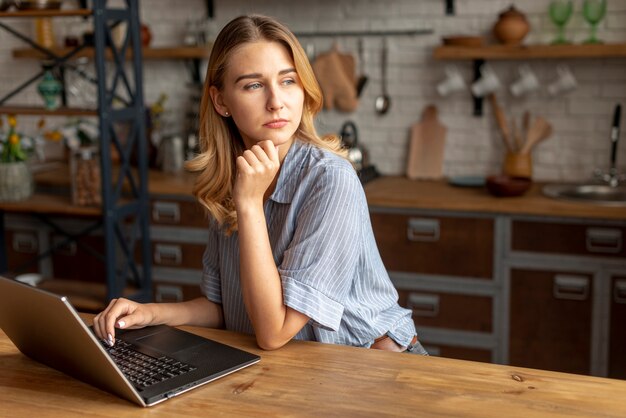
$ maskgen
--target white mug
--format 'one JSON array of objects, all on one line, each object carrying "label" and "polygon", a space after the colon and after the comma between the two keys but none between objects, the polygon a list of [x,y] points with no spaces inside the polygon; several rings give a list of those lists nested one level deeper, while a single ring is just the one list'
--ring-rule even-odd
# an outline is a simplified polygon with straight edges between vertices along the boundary
[{"label": "white mug", "polygon": [[481,77],[477,80],[471,85],[471,91],[475,97],[483,97],[498,90],[501,85],[499,80],[492,69],[486,64],[484,64],[480,67]]},{"label": "white mug", "polygon": [[568,66],[561,65],[556,68],[557,78],[553,82],[548,85],[547,89],[549,94],[553,96],[573,90],[577,87],[577,81]]},{"label": "white mug", "polygon": [[536,76],[532,70],[528,65],[523,65],[518,69],[520,77],[510,86],[510,90],[513,95],[517,97],[530,92],[537,90],[540,86],[539,82]]},{"label": "white mug", "polygon": [[436,88],[439,94],[444,97],[451,93],[462,90],[466,89],[466,84],[457,67],[451,66],[447,66],[444,70],[446,74],[446,78],[436,86]]}]

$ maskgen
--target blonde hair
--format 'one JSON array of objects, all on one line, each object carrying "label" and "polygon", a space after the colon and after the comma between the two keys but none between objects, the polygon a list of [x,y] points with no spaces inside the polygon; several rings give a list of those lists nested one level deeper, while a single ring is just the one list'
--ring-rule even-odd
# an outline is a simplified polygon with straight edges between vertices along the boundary
[{"label": "blonde hair", "polygon": [[200,108],[199,148],[200,152],[196,157],[186,163],[186,168],[190,171],[199,173],[192,193],[220,226],[226,225],[226,234],[237,230],[237,217],[232,198],[232,192],[236,171],[235,159],[246,149],[236,126],[231,118],[222,117],[214,108],[209,92],[211,85],[222,91],[225,73],[231,56],[235,49],[245,43],[262,41],[277,42],[286,47],[293,61],[304,91],[304,100],[303,113],[300,124],[295,134],[298,139],[345,157],[347,153],[335,135],[321,137],[317,134],[314,124],[314,118],[321,109],[323,104],[322,93],[306,54],[294,34],[284,25],[270,17],[258,15],[237,17],[227,24],[218,35],[213,44],[209,60]]}]

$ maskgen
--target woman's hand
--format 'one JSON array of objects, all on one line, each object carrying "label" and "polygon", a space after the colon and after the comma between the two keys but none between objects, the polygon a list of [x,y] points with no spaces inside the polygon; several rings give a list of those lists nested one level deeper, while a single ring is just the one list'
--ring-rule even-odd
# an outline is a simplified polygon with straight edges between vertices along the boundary
[{"label": "woman's hand", "polygon": [[123,329],[130,328],[139,328],[153,324],[155,316],[153,309],[155,305],[151,304],[142,304],[123,298],[111,300],[106,309],[94,317],[93,324],[94,331],[98,337],[106,341],[112,346],[115,341],[115,328]]},{"label": "woman's hand", "polygon": [[249,202],[262,203],[268,189],[272,184],[280,167],[280,163],[278,150],[271,141],[267,140],[254,145],[248,150],[244,151],[243,155],[238,157],[236,161],[237,173],[233,194],[234,202],[237,208]]}]

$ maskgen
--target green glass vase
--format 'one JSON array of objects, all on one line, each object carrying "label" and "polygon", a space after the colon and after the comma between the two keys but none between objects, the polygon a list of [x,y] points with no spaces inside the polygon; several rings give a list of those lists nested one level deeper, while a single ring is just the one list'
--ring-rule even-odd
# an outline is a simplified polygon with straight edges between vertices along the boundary
[{"label": "green glass vase", "polygon": [[57,109],[60,105],[60,95],[62,88],[61,84],[54,76],[50,70],[46,70],[42,79],[37,86],[37,90],[43,99],[45,108],[49,110],[53,110]]}]

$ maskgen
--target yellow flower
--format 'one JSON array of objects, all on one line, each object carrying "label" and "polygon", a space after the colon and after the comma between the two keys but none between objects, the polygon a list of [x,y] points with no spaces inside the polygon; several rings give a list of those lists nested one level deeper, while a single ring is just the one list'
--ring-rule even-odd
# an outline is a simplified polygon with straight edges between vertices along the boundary
[{"label": "yellow flower", "polygon": [[7,119],[8,121],[9,126],[14,128],[16,126],[17,122],[15,115],[9,115]]},{"label": "yellow flower", "polygon": [[14,145],[19,143],[19,141],[20,139],[18,134],[16,133],[14,133],[10,135],[8,140],[10,144]]},{"label": "yellow flower", "polygon": [[57,130],[53,130],[55,131],[49,131],[44,133],[44,138],[51,141],[56,142],[60,141],[63,137],[61,133]]}]

